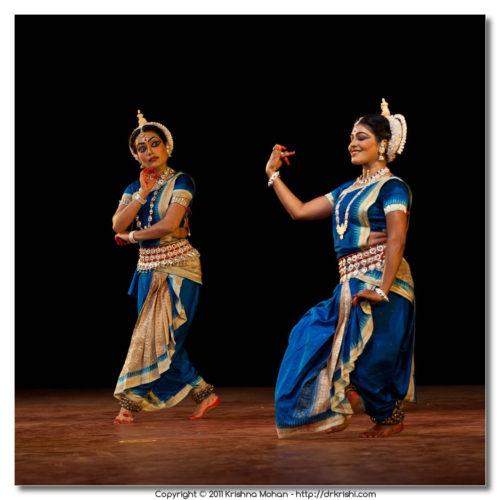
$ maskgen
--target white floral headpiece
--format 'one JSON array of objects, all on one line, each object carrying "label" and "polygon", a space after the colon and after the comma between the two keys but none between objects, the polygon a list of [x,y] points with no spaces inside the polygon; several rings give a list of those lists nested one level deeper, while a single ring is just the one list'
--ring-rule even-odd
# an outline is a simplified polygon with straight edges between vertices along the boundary
[{"label": "white floral headpiece", "polygon": [[[153,125],[162,130],[165,135],[167,142],[166,146],[169,158],[172,154],[173,148],[173,139],[171,134],[169,130],[165,126],[160,123],[156,122],[150,122],[146,120],[139,109],[137,114],[139,126],[132,132],[133,134],[136,130],[141,129],[145,125]],[[139,161],[138,155],[133,149],[129,143],[129,148],[132,154],[137,161]]]},{"label": "white floral headpiece", "polygon": [[405,117],[400,114],[391,115],[389,109],[388,104],[383,97],[382,99],[381,106],[381,115],[385,116],[389,121],[391,132],[391,138],[389,141],[387,151],[386,150],[388,164],[395,159],[397,153],[399,156],[403,151],[406,143],[407,133],[407,127]]}]

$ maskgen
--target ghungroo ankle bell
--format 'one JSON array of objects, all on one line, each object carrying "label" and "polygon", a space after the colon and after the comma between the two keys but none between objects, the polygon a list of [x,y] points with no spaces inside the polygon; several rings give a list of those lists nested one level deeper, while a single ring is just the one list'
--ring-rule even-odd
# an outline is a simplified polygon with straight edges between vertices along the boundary
[{"label": "ghungroo ankle bell", "polygon": [[375,424],[382,425],[394,425],[402,423],[405,417],[405,415],[402,409],[403,407],[402,401],[396,401],[396,404],[392,414],[388,417],[382,420],[378,420],[373,417],[369,417]]},{"label": "ghungroo ankle bell", "polygon": [[142,410],[142,407],[140,403],[136,402],[133,401],[122,394],[119,399],[120,401],[120,405],[124,408],[132,412],[138,412]]},{"label": "ghungroo ankle bell", "polygon": [[198,387],[194,387],[191,393],[192,399],[196,402],[194,403],[199,404],[211,394],[214,392],[214,386],[210,384],[206,384],[199,388]]}]

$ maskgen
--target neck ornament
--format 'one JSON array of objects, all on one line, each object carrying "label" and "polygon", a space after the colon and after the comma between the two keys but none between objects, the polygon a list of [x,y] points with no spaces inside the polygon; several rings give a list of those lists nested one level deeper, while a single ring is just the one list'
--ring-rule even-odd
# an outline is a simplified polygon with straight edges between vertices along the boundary
[{"label": "neck ornament", "polygon": [[389,168],[388,167],[384,167],[376,172],[376,173],[368,177],[364,178],[363,179],[363,175],[360,176],[356,179],[355,184],[367,184],[374,181],[375,180],[389,172]]},{"label": "neck ornament", "polygon": [[[389,168],[385,167],[366,179],[363,179],[362,176],[358,177],[352,186],[344,190],[340,196],[335,206],[336,228],[337,233],[342,241],[346,230],[347,232],[349,214],[350,208],[353,203],[361,194],[364,190],[385,174],[389,172]],[[354,186],[359,184],[362,185],[361,189],[353,197],[349,203],[345,212],[344,221],[340,224],[339,208],[342,201],[348,192],[352,191]]]},{"label": "neck ornament", "polygon": [[160,177],[157,179],[153,188],[154,194],[151,200],[150,205],[147,224],[143,228],[138,215],[136,215],[136,225],[138,229],[146,229],[150,227],[153,219],[154,205],[158,194],[160,189],[166,182],[175,172],[173,169],[167,166],[166,170],[162,173]]},{"label": "neck ornament", "polygon": [[153,190],[157,191],[160,187],[164,185],[167,180],[175,173],[175,170],[167,166],[166,168],[159,177],[156,181],[154,187],[153,185]]}]

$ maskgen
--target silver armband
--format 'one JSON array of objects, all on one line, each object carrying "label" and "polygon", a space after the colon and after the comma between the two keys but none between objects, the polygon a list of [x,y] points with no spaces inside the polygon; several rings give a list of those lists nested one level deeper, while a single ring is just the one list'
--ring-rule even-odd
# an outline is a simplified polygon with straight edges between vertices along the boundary
[{"label": "silver armband", "polygon": [[177,196],[173,196],[175,197],[172,197],[171,203],[176,203],[186,208],[189,206],[190,200],[184,197]]}]

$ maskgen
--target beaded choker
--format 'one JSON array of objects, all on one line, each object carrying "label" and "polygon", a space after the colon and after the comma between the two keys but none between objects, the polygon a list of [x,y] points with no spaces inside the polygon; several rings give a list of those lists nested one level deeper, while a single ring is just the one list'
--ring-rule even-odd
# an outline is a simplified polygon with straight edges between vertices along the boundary
[{"label": "beaded choker", "polygon": [[379,170],[374,174],[371,176],[364,179],[363,179],[362,175],[357,178],[355,182],[357,184],[367,184],[389,172],[389,168],[388,167],[384,167],[384,168]]}]

